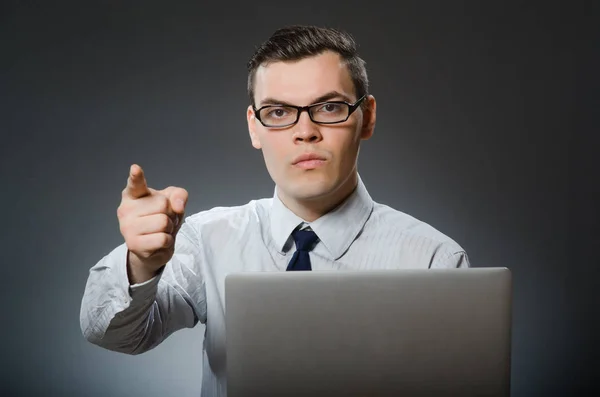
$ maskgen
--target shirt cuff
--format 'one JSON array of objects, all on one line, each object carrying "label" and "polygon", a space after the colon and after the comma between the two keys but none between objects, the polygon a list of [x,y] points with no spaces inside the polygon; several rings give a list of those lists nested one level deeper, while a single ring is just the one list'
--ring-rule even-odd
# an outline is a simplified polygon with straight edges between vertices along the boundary
[{"label": "shirt cuff", "polygon": [[152,278],[142,283],[133,284],[129,286],[129,294],[134,301],[145,301],[149,299],[154,299],[157,291],[158,285],[164,270],[164,265],[157,274]]},{"label": "shirt cuff", "polygon": [[127,272],[127,264],[129,251],[126,244],[121,244],[115,251],[116,256],[118,259],[118,264],[116,267],[116,276],[122,290],[128,292],[127,303],[132,303],[143,302],[154,298],[156,294],[158,285],[164,269],[164,267],[152,278],[142,283],[130,285],[129,278]]}]

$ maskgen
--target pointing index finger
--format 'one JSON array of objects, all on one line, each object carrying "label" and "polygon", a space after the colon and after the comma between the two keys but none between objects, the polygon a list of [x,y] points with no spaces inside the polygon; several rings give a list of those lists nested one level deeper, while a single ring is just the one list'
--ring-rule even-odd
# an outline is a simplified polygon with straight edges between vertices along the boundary
[{"label": "pointing index finger", "polygon": [[138,164],[133,164],[130,168],[129,179],[128,177],[127,185],[123,193],[126,197],[134,199],[140,198],[150,194],[142,168]]}]

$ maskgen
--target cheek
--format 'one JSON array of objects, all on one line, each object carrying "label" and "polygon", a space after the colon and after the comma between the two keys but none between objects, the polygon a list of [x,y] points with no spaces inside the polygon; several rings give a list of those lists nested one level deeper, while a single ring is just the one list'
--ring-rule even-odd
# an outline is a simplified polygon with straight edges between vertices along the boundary
[{"label": "cheek", "polygon": [[284,162],[285,156],[285,148],[284,141],[281,136],[273,134],[264,134],[261,140],[263,155],[267,166],[273,171],[277,169]]},{"label": "cheek", "polygon": [[337,131],[333,134],[331,134],[331,145],[337,149],[338,162],[342,163],[351,162],[358,149],[360,138],[357,133],[354,129],[350,129],[345,131]]}]

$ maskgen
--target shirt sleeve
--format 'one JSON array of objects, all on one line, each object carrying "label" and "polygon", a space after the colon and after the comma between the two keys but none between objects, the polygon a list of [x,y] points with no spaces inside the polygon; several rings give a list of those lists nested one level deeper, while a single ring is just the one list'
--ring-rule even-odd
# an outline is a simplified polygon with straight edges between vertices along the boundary
[{"label": "shirt sleeve", "polygon": [[204,281],[201,272],[201,254],[200,241],[193,227],[185,221],[176,237],[174,255],[155,277],[141,284],[130,285],[127,273],[127,261],[128,251],[125,244],[118,246],[90,269],[81,305],[80,318],[81,329],[85,338],[92,343],[107,349],[129,354],[139,354],[154,348],[176,330],[194,327],[198,321],[206,322],[206,303]]},{"label": "shirt sleeve", "polygon": [[448,243],[441,246],[434,255],[431,262],[430,268],[466,268],[471,267],[468,256],[465,250],[455,243]]}]

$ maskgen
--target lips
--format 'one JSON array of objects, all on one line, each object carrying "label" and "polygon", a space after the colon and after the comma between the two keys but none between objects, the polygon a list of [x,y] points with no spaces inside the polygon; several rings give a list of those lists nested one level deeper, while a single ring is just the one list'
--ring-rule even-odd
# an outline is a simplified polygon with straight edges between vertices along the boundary
[{"label": "lips", "polygon": [[311,161],[324,161],[327,159],[323,156],[315,153],[305,153],[293,159],[293,165],[298,165],[299,163]]}]

